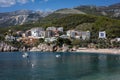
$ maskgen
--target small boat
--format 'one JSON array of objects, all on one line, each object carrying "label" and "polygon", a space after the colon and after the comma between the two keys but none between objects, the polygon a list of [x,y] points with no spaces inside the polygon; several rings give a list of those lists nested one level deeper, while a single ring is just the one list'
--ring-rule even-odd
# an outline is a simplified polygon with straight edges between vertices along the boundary
[{"label": "small boat", "polygon": [[28,56],[29,58],[28,53],[25,53],[21,56],[24,58],[28,58]]},{"label": "small boat", "polygon": [[34,66],[35,65],[31,63],[33,69]]},{"label": "small boat", "polygon": [[59,55],[56,55],[56,58],[58,58],[62,55],[57,54]]}]

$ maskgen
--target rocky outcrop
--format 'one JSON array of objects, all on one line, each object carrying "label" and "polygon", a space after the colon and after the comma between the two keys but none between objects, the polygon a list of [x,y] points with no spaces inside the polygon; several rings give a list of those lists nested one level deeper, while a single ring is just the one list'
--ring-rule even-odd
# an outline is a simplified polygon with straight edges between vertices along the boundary
[{"label": "rocky outcrop", "polygon": [[61,47],[60,47],[57,45],[49,44],[51,45],[45,44],[41,44],[36,47],[34,47],[29,51],[37,51],[50,52],[66,52],[70,51],[69,46],[65,45],[64,45]]},{"label": "rocky outcrop", "polygon": [[0,52],[9,52],[14,51],[18,51],[18,48],[16,48],[3,42],[0,42]]},{"label": "rocky outcrop", "polygon": [[46,52],[50,51],[50,52],[54,51],[53,48],[55,46],[52,45],[44,44],[40,44],[36,47],[34,47],[29,51],[42,51]]}]

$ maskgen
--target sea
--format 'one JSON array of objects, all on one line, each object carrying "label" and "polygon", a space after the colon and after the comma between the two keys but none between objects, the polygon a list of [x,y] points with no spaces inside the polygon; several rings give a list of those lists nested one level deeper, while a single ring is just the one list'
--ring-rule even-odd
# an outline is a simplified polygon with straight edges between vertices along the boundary
[{"label": "sea", "polygon": [[27,57],[23,57],[23,56],[25,52],[4,52],[0,52],[0,80],[120,80],[120,55],[105,54],[91,53],[83,53],[77,52],[79,53],[73,52],[34,52],[26,52],[28,55]]}]

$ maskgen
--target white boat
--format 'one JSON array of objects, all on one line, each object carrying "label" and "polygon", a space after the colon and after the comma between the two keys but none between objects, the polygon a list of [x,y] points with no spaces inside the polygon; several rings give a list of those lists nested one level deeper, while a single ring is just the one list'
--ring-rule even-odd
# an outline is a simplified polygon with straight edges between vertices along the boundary
[{"label": "white boat", "polygon": [[58,58],[62,55],[57,54],[59,55],[56,55],[56,58]]},{"label": "white boat", "polygon": [[33,69],[34,66],[34,65],[35,64],[31,63]]},{"label": "white boat", "polygon": [[27,58],[28,57],[28,53],[24,53],[22,56],[23,58]]}]

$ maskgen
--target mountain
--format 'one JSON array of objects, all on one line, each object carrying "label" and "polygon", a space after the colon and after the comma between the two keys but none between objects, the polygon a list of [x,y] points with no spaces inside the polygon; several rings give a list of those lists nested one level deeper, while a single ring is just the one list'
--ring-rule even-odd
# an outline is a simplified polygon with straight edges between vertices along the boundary
[{"label": "mountain", "polygon": [[69,16],[73,14],[78,14],[87,15],[87,14],[91,15],[100,16],[104,16],[116,19],[120,19],[120,3],[116,3],[118,4],[115,4],[107,6],[101,6],[87,5],[83,5],[72,8],[66,8],[57,10],[53,12],[43,12],[39,11],[25,10],[19,10],[11,12],[0,13],[0,27],[5,27],[17,25],[22,25],[26,23],[33,23],[38,21],[44,23],[49,22],[51,25],[50,21],[51,21],[62,18]]},{"label": "mountain", "polygon": [[79,10],[75,9],[71,9],[65,8],[66,9],[62,9],[55,11],[55,13],[66,14],[85,14],[85,13]]},{"label": "mountain", "polygon": [[75,9],[79,10],[88,14],[99,15],[101,16],[105,16],[113,18],[120,19],[120,3],[117,3],[112,5],[106,6],[92,6],[90,5],[78,6],[73,9]]},{"label": "mountain", "polygon": [[6,27],[16,25],[21,25],[28,22],[33,22],[37,21],[42,18],[46,16],[52,12],[44,12],[38,11],[24,10],[18,10],[16,11],[10,12],[0,13],[0,27]]},{"label": "mountain", "polygon": [[87,15],[88,13],[88,15],[103,16],[110,17],[108,18],[120,19],[120,3],[116,3],[118,4],[115,4],[107,6],[101,6],[87,5],[83,5],[72,8],[68,8],[60,9],[55,11],[51,14],[50,14],[44,18],[43,17],[43,21],[49,21],[54,20],[68,16],[72,14],[80,14]]}]

